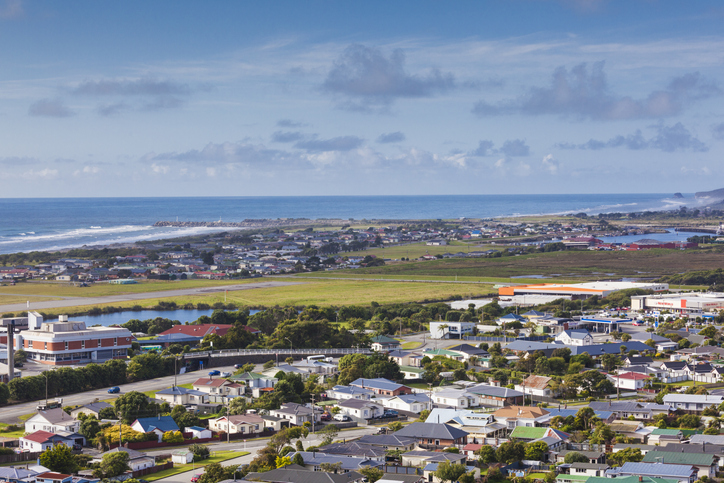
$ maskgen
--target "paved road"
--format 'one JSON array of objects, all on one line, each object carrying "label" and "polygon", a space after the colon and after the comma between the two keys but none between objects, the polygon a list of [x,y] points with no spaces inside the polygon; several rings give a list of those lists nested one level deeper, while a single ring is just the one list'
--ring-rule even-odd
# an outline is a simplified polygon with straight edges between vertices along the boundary
[{"label": "paved road", "polygon": [[[102,400],[113,399],[124,393],[131,391],[136,391],[143,392],[153,390],[160,390],[172,386],[174,380],[174,376],[166,376],[159,378],[122,385],[120,394],[107,394],[107,388],[103,388],[81,393],[63,396],[63,402],[64,406],[70,406],[83,405],[92,402],[96,397]],[[35,412],[39,401],[34,401],[6,407],[0,411],[0,422],[9,423],[17,423],[20,416]],[[187,374],[181,374],[177,376],[177,384],[181,384],[190,383],[201,377],[207,377],[205,371],[195,371]],[[213,368],[219,370],[233,372],[235,369],[231,366],[225,367]],[[50,398],[55,397],[51,393]]]},{"label": "paved road", "polygon": [[[241,451],[249,451],[250,454],[222,462],[222,466],[240,465],[249,463],[255,457],[258,450],[266,446],[268,439],[260,439],[246,442],[217,443],[208,445],[211,451],[224,451],[228,450]],[[156,480],[161,483],[190,483],[191,477],[195,474],[200,474],[204,471],[199,469]],[[337,439],[347,439],[356,438],[368,434],[373,434],[379,429],[376,427],[365,427],[340,432]],[[305,448],[310,446],[319,444],[322,438],[311,433],[303,442]],[[169,454],[169,448],[159,451],[146,451],[147,454],[152,455]]]},{"label": "paved road", "polygon": [[[152,292],[122,294],[102,297],[66,297],[61,300],[31,302],[29,307],[33,310],[38,310],[63,307],[70,307],[111,303],[117,303],[138,300],[195,295],[204,295],[227,291],[234,291],[277,287],[300,284],[304,282],[269,281],[234,285],[206,287]],[[22,311],[27,310],[27,303],[0,305],[0,313]]]}]

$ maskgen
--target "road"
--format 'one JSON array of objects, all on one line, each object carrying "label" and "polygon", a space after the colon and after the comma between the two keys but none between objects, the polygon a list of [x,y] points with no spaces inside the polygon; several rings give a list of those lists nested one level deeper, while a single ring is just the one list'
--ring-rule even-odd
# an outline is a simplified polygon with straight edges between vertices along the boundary
[{"label": "road", "polygon": [[[208,445],[211,452],[218,451],[234,450],[239,451],[250,451],[249,455],[242,456],[220,463],[224,466],[240,465],[249,463],[256,456],[256,452],[267,444],[268,439],[259,439],[246,442],[217,443]],[[376,427],[364,427],[341,431],[336,439],[340,440],[357,438],[369,434],[373,434],[379,429]],[[156,480],[156,482],[167,483],[190,483],[191,477],[195,474],[200,474],[204,470],[198,469]],[[303,440],[304,447],[315,446],[321,443],[322,438],[314,434],[310,433],[308,438]],[[164,454],[169,454],[169,448],[157,451],[145,451],[146,454],[154,456]]]},{"label": "road", "polygon": [[[197,295],[205,295],[227,291],[235,291],[286,286],[300,284],[304,282],[269,281],[265,282],[252,283],[223,286],[203,287],[164,291],[137,293],[131,293],[99,297],[65,297],[61,300],[31,302],[30,306],[31,310],[39,310],[55,308],[125,302],[138,300]],[[26,303],[0,305],[0,313],[9,312],[25,311],[29,308]]]},{"label": "road", "polygon": [[[118,396],[131,391],[136,391],[143,392],[153,390],[160,390],[172,386],[174,381],[174,376],[167,376],[159,378],[127,384],[120,386],[122,392],[118,394],[108,394],[107,388],[103,388],[75,394],[63,396],[63,406],[74,406],[83,405],[91,402],[97,398],[101,400],[115,399]],[[0,413],[0,422],[14,424],[19,422],[19,417],[25,415],[35,412],[37,406],[40,401],[35,401],[4,407]],[[191,383],[201,377],[207,377],[205,371],[196,371],[186,374],[181,374],[177,375],[177,384]],[[232,366],[215,368],[223,372],[225,371],[232,372],[236,370]],[[49,397],[55,397],[51,393]]]}]

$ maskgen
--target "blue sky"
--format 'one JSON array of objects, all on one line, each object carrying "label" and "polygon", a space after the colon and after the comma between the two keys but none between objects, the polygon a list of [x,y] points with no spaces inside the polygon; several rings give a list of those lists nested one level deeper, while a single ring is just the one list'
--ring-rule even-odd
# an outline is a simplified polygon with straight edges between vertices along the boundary
[{"label": "blue sky", "polygon": [[613,192],[690,192],[724,187],[724,6],[719,1],[579,0],[298,2],[44,1],[0,0],[0,179],[5,197],[66,196],[169,196],[560,193]]}]

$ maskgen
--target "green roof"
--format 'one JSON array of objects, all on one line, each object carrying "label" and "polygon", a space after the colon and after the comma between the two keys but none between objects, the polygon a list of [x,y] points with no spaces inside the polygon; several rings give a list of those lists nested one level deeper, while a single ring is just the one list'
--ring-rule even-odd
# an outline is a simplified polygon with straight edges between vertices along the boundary
[{"label": "green roof", "polygon": [[373,337],[371,340],[372,343],[389,344],[400,344],[399,340],[382,335],[378,335],[380,336]]},{"label": "green roof", "polygon": [[714,459],[714,455],[701,453],[685,453],[677,452],[655,451],[649,451],[644,457],[643,462],[648,462],[653,463],[658,461],[662,463],[671,464],[694,465],[702,465],[709,466],[713,464]]},{"label": "green roof", "polygon": [[410,366],[406,366],[402,365],[404,366],[399,366],[401,372],[405,372],[414,373],[420,374],[425,372],[424,368]]},{"label": "green roof", "polygon": [[[587,482],[592,477],[587,475],[567,474],[561,474],[556,477],[556,481],[559,482],[573,481],[578,482]],[[611,482],[606,482],[609,483]]]},{"label": "green roof", "polygon": [[439,355],[457,357],[463,357],[459,353],[442,349],[429,349],[424,352],[424,355],[428,356],[432,355],[435,356]]},{"label": "green roof", "polygon": [[689,437],[695,434],[700,434],[704,433],[700,430],[692,429],[682,429],[679,431],[681,431],[684,437]]},{"label": "green roof", "polygon": [[662,435],[675,436],[681,433],[681,430],[677,429],[665,429],[657,428],[651,432],[651,435]]},{"label": "green roof", "polygon": [[511,438],[528,439],[538,439],[544,437],[545,434],[548,428],[540,427],[535,427],[517,426],[510,435]]},{"label": "green roof", "polygon": [[250,372],[246,372],[238,375],[235,375],[229,378],[229,379],[237,381],[240,380],[253,380],[265,378],[267,377],[262,374]]}]

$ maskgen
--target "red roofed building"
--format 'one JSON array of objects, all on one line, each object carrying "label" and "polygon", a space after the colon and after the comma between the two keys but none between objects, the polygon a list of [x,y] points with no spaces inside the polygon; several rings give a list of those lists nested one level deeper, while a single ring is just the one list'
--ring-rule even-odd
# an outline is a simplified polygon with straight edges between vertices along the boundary
[{"label": "red roofed building", "polygon": [[26,435],[19,438],[19,446],[23,451],[30,452],[41,452],[58,444],[65,444],[70,447],[72,447],[74,442],[70,439],[55,433],[40,430]]},{"label": "red roofed building", "polygon": [[[159,334],[159,335],[178,334],[183,334],[188,336],[201,337],[205,337],[206,335],[215,334],[220,336],[224,336],[232,326],[231,324],[200,324],[198,325],[177,325]],[[246,330],[252,333],[259,333],[259,330],[249,327],[245,327]]]},{"label": "red roofed building", "polygon": [[647,374],[632,372],[627,372],[616,375],[609,375],[613,380],[614,386],[622,389],[633,390],[638,390],[643,389],[645,382],[651,377]]},{"label": "red roofed building", "polygon": [[53,472],[45,472],[35,476],[36,483],[72,483],[72,475],[64,474]]}]

